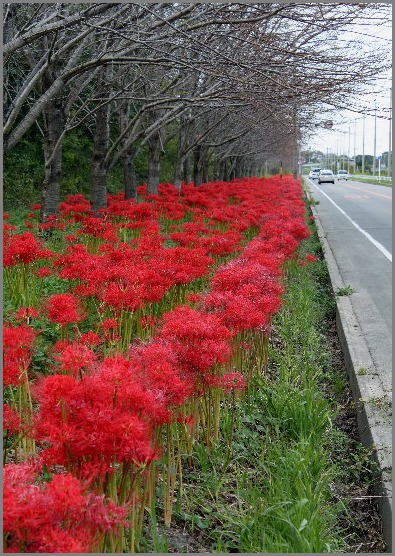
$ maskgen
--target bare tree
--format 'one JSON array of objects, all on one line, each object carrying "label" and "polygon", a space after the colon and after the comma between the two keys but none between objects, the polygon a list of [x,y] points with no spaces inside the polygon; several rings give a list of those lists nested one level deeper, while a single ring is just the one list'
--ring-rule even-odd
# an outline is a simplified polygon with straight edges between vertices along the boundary
[{"label": "bare tree", "polygon": [[96,213],[106,205],[106,175],[120,162],[124,168],[126,198],[136,195],[134,162],[144,145],[148,145],[149,158],[147,179],[150,192],[156,192],[159,180],[161,155],[172,138],[178,137],[178,152],[174,165],[176,186],[191,178],[192,167],[196,185],[214,176],[229,178],[260,170],[277,156],[286,161],[287,169],[294,167],[294,154],[282,155],[281,150],[294,153],[302,132],[312,127],[318,110],[340,108],[381,70],[388,61],[379,53],[353,50],[350,60],[350,43],[343,38],[344,30],[358,22],[362,25],[374,15],[379,23],[389,17],[383,4],[296,3],[224,4],[141,4],[132,2],[117,4],[6,4],[4,12],[4,148],[6,153],[15,146],[34,123],[42,126],[44,135],[45,175],[43,194],[45,215],[56,212],[60,194],[62,143],[65,134],[81,125],[90,130],[94,146],[92,177],[92,203]]}]

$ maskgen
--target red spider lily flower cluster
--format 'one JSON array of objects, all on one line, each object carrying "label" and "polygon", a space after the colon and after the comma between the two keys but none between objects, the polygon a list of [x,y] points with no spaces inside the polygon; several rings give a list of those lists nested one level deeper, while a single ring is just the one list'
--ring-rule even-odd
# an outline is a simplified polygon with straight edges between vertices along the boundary
[{"label": "red spider lily flower cluster", "polygon": [[8,433],[12,435],[18,433],[21,428],[21,421],[19,415],[7,404],[3,404],[3,427]]},{"label": "red spider lily flower cluster", "polygon": [[161,401],[155,398],[154,393],[144,388],[136,378],[128,361],[119,356],[105,359],[92,374],[84,376],[80,380],[68,375],[55,375],[44,378],[35,385],[33,393],[40,407],[35,419],[35,438],[50,446],[42,451],[43,460],[48,465],[62,465],[79,477],[92,480],[104,473],[112,473],[114,463],[126,462],[134,464],[146,464],[157,456],[152,440],[152,429],[155,424],[168,415]]},{"label": "red spider lily flower cluster", "polygon": [[42,245],[31,232],[26,232],[26,233],[4,237],[4,245],[3,264],[5,268],[20,263],[28,264],[40,259],[44,259],[51,258],[55,256],[53,252],[47,249],[44,249]]},{"label": "red spider lily flower cluster", "polygon": [[66,293],[64,294],[56,294],[50,297],[47,302],[45,307],[48,320],[55,323],[62,325],[79,322],[83,317],[77,300],[75,296],[71,294]]},{"label": "red spider lily flower cluster", "polygon": [[33,344],[36,334],[33,329],[26,325],[19,326],[5,326],[3,332],[3,355],[4,359],[3,370],[3,384],[6,386],[15,386],[19,385],[29,367],[33,350]]},{"label": "red spider lily flower cluster", "polygon": [[108,531],[114,530],[117,526],[125,524],[126,508],[115,506],[112,500],[85,492],[81,483],[69,473],[54,475],[50,483],[38,483],[40,468],[38,464],[7,464],[3,470],[4,489],[3,494],[3,503],[6,510],[4,517],[4,529],[7,533],[6,553],[14,552],[75,553],[91,552],[102,536]]},{"label": "red spider lily flower cluster", "polygon": [[231,333],[216,315],[193,309],[187,306],[179,306],[173,312],[163,315],[163,325],[159,333],[159,338],[164,338],[176,355],[186,381],[191,383],[197,390],[205,381],[206,374],[217,364],[224,364],[229,360],[231,353],[229,341]]},{"label": "red spider lily flower cluster", "polygon": [[[57,226],[64,225],[64,251],[55,256],[29,233],[6,237],[8,265],[33,265],[36,259],[54,258],[51,269],[45,267],[30,275],[39,282],[57,274],[68,291],[48,296],[32,307],[14,307],[13,317],[27,324],[4,327],[5,387],[18,386],[22,372],[29,373],[34,408],[25,434],[34,439],[52,482],[39,485],[39,472],[24,464],[8,465],[10,482],[5,515],[8,550],[50,551],[57,544],[70,552],[96,550],[99,536],[123,520],[124,512],[98,495],[108,491],[105,481],[118,480],[118,485],[126,484],[124,472],[140,473],[163,455],[161,428],[178,422],[192,431],[198,419],[189,408],[211,390],[226,396],[246,388],[248,377],[233,364],[235,338],[247,331],[268,330],[273,315],[280,307],[283,290],[280,282],[284,263],[295,254],[301,240],[307,237],[300,183],[288,177],[208,183],[198,188],[184,185],[180,193],[172,184],[160,184],[158,195],[148,195],[146,186],[139,188],[140,201],[125,200],[122,194],[108,196],[108,205],[99,219],[92,215],[89,201],[81,195],[70,196],[61,206]],[[55,338],[47,348],[45,376],[34,375],[30,365],[39,328],[38,314],[45,316]],[[10,436],[19,433],[21,426],[17,414],[5,406],[5,425]],[[76,324],[65,341],[61,328]],[[130,492],[121,499],[138,501],[138,495]],[[59,509],[62,488],[69,497]],[[248,351],[254,340],[238,344]],[[34,510],[35,505],[45,505],[46,511]],[[27,240],[31,251],[22,246]],[[72,223],[72,234],[66,229]]]}]

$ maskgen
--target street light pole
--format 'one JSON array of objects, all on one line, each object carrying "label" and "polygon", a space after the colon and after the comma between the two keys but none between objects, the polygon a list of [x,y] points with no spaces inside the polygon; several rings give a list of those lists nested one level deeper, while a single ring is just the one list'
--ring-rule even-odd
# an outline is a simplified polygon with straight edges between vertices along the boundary
[{"label": "street light pole", "polygon": [[356,171],[356,119],[354,122],[354,145],[353,152],[354,164],[354,168],[353,172],[355,175]]},{"label": "street light pole", "polygon": [[375,174],[376,166],[376,149],[377,131],[377,127],[376,123],[377,117],[377,107],[376,100],[375,100],[374,119],[374,148],[373,165],[373,169],[372,167],[373,173],[372,171],[374,177]]},{"label": "street light pole", "polygon": [[347,166],[347,170],[349,174],[350,172],[350,143],[351,129],[351,125],[349,121],[348,143],[348,149]]},{"label": "street light pole", "polygon": [[365,168],[365,114],[363,117],[363,121],[362,140],[362,166],[361,173],[364,174]]}]

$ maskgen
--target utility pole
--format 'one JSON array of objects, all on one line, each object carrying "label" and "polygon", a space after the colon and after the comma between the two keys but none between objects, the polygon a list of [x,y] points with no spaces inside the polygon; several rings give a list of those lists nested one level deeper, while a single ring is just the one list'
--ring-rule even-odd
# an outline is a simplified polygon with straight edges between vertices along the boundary
[{"label": "utility pole", "polygon": [[365,114],[363,117],[363,121],[362,140],[362,166],[361,173],[364,174],[365,168]]},{"label": "utility pole", "polygon": [[348,149],[347,166],[347,172],[350,173],[350,146],[351,128],[351,123],[349,122],[348,140]]},{"label": "utility pole", "polygon": [[373,166],[372,170],[373,176],[375,175],[376,167],[376,152],[377,132],[377,121],[376,123],[377,117],[377,104],[375,99],[374,118],[374,151],[373,162]]},{"label": "utility pole", "polygon": [[387,171],[387,175],[390,176],[392,175],[392,156],[391,147],[392,149],[391,140],[391,134],[392,130],[391,126],[392,118],[392,88],[390,88],[390,98],[389,119],[389,145],[388,150]]}]

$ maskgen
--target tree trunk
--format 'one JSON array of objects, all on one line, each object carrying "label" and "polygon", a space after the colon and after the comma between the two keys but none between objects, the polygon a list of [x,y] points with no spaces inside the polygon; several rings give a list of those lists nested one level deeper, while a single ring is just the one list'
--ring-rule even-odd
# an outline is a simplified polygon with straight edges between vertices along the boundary
[{"label": "tree trunk", "polygon": [[175,172],[174,183],[177,189],[180,190],[183,178],[184,171],[185,165],[185,149],[187,137],[186,130],[185,118],[181,118],[179,133],[179,142],[177,154],[177,159],[175,163]]},{"label": "tree trunk", "polygon": [[237,178],[237,179],[242,177],[242,160],[240,156],[238,156],[237,158],[236,156],[235,171],[235,178]]},{"label": "tree trunk", "polygon": [[194,184],[196,187],[201,185],[203,183],[203,179],[202,156],[202,147],[201,145],[197,145],[194,149]]},{"label": "tree trunk", "polygon": [[107,177],[108,167],[103,162],[107,153],[109,138],[109,127],[110,105],[108,102],[97,111],[96,122],[96,128],[94,138],[94,145],[92,166],[91,187],[92,211],[98,216],[100,210],[106,208],[107,204]]},{"label": "tree trunk", "polygon": [[219,163],[218,173],[218,177],[219,181],[225,181],[225,170],[226,164],[224,160],[220,160]]},{"label": "tree trunk", "polygon": [[185,160],[184,162],[184,157],[180,156],[176,162],[176,166],[174,182],[175,185],[178,190],[181,190],[182,179],[184,170],[184,166]]},{"label": "tree trunk", "polygon": [[230,181],[231,179],[231,175],[232,167],[231,162],[229,158],[225,159],[225,166],[224,181]]},{"label": "tree trunk", "polygon": [[62,174],[62,146],[61,142],[56,146],[64,129],[65,118],[64,107],[61,100],[55,98],[49,102],[44,112],[45,132],[44,151],[45,169],[45,173],[42,191],[42,221],[45,222],[48,216],[57,214],[60,197],[60,182]]},{"label": "tree trunk", "polygon": [[[129,145],[123,156],[123,166],[124,188],[124,195],[125,199],[137,199],[137,181],[134,161],[136,155],[133,147]],[[123,133],[126,129],[129,123],[130,105],[130,101],[128,101],[119,103],[119,123],[120,133]]]},{"label": "tree trunk", "polygon": [[135,167],[134,161],[135,153],[130,149],[124,154],[123,165],[123,170],[125,189],[124,188],[125,195],[125,199],[137,199],[137,183]]},{"label": "tree trunk", "polygon": [[185,160],[184,165],[184,179],[186,184],[187,184],[191,183],[192,179],[191,170],[191,158],[190,154],[188,154]]},{"label": "tree trunk", "polygon": [[160,136],[159,132],[153,135],[153,136],[149,141],[149,157],[148,180],[148,192],[152,194],[157,194],[158,192],[160,169],[160,165],[161,143]]},{"label": "tree trunk", "polygon": [[209,180],[208,176],[209,174],[209,157],[207,153],[207,149],[203,149],[202,152],[202,182],[206,184]]},{"label": "tree trunk", "polygon": [[219,163],[217,155],[214,155],[213,168],[213,181],[218,181],[220,178],[220,163]]}]

